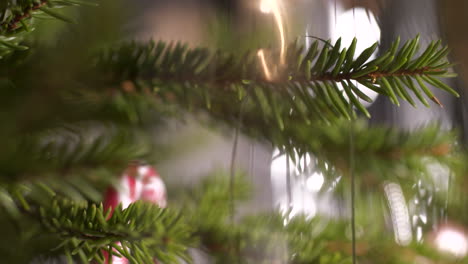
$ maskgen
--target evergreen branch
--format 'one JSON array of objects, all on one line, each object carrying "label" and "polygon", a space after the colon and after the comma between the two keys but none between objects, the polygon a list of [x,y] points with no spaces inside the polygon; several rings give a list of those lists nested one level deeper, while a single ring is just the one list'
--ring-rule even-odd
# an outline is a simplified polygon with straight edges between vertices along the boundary
[{"label": "evergreen branch", "polygon": [[140,201],[133,203],[127,208],[123,209],[120,203],[117,208],[104,210],[102,203],[98,205],[83,201],[79,202],[58,196],[44,184],[26,186],[28,191],[23,194],[17,192],[8,193],[17,204],[19,211],[42,225],[48,233],[54,234],[59,241],[54,250],[58,250],[66,255],[71,263],[73,256],[85,263],[96,261],[103,264],[105,251],[114,255],[127,258],[131,263],[148,264],[153,264],[155,259],[169,263],[178,263],[179,258],[189,260],[187,249],[194,244],[195,240],[191,236],[191,230],[181,215],[169,210],[160,208],[156,205],[146,202]]},{"label": "evergreen branch", "polygon": [[93,2],[85,0],[35,0],[13,1],[9,0],[0,5],[0,58],[14,51],[27,49],[27,47],[20,44],[23,40],[26,33],[33,31],[36,23],[33,21],[33,17],[38,18],[45,15],[48,18],[53,18],[67,22],[72,22],[72,20],[55,11],[55,9],[65,6],[92,5]]},{"label": "evergreen branch", "polygon": [[[399,105],[397,95],[403,100],[413,103],[413,98],[409,96],[407,90],[414,92],[422,103],[427,104],[421,93],[437,104],[441,103],[423,83],[429,84],[458,96],[456,92],[437,78],[453,76],[444,69],[451,66],[445,59],[448,48],[439,48],[440,41],[431,43],[420,56],[414,56],[418,49],[419,37],[408,41],[402,48],[398,50],[399,40],[395,41],[390,49],[377,59],[366,62],[376,48],[376,44],[366,50],[354,60],[355,39],[349,48],[340,51],[340,40],[333,46],[325,45],[319,50],[317,43],[311,45],[306,51],[294,44],[290,45],[287,53],[285,65],[274,66],[264,65],[256,57],[254,52],[248,52],[242,56],[218,51],[214,53],[206,49],[189,49],[186,45],[178,44],[157,43],[141,44],[131,43],[101,54],[96,64],[102,72],[111,76],[111,82],[133,81],[140,87],[144,85],[154,88],[157,95],[163,97],[170,97],[173,101],[187,103],[186,98],[191,98],[192,102],[204,102],[206,109],[217,103],[220,96],[229,97],[226,101],[233,101],[240,96],[258,97],[259,103],[257,111],[265,111],[276,116],[280,124],[286,114],[281,112],[297,108],[297,101],[305,105],[305,109],[296,112],[304,119],[317,118],[324,115],[323,109],[328,107],[324,118],[345,117],[349,119],[355,114],[348,110],[353,106],[368,116],[370,115],[358,99],[372,101],[354,85],[355,80],[382,95],[389,97],[393,103]],[[266,76],[264,67],[271,67],[276,70],[274,76]],[[273,50],[269,55],[274,58],[276,54]],[[276,101],[279,97],[282,101],[279,106]],[[295,98],[292,102],[283,98]]]},{"label": "evergreen branch", "polygon": [[[367,113],[359,99],[372,101],[353,84],[359,82],[388,97],[397,105],[400,98],[414,104],[413,98],[409,95],[407,90],[414,92],[422,103],[427,103],[421,94],[426,94],[429,99],[438,102],[424,82],[457,95],[453,90],[437,79],[449,75],[442,69],[450,64],[445,62],[446,48],[439,49],[440,42],[432,42],[420,56],[414,56],[418,49],[418,37],[405,43],[402,48],[398,50],[399,40],[395,41],[391,48],[381,56],[366,63],[377,45],[372,46],[353,60],[356,39],[348,49],[343,49],[339,54],[339,42],[332,47],[324,46],[320,51],[314,43],[302,58],[302,49],[291,44],[286,57],[286,64],[275,79],[268,80],[265,76],[261,65],[252,53],[241,56],[219,52],[210,55],[209,51],[204,49],[190,50],[181,44],[167,45],[162,42],[143,45],[132,43],[100,55],[96,65],[115,84],[133,81],[136,93],[151,88],[162,104],[176,104],[187,109],[203,110],[218,120],[237,126],[238,103],[242,100],[243,110],[241,129],[251,135],[268,141],[290,155],[312,153],[343,172],[347,171],[347,160],[343,155],[349,148],[349,125],[341,118],[355,119],[355,112],[350,110],[352,105]],[[357,170],[361,173],[390,176],[396,170],[396,159],[403,161],[397,164],[405,169],[404,173],[408,175],[425,170],[427,158],[448,162],[453,161],[451,148],[456,138],[449,133],[442,133],[436,126],[423,129],[412,134],[384,128],[371,128],[360,122],[354,127],[356,155],[363,157],[364,164],[358,164]]]},{"label": "evergreen branch", "polygon": [[[179,114],[175,108],[167,105],[162,106],[154,97],[125,91],[113,90],[103,91],[94,91],[82,85],[71,89],[52,88],[52,84],[42,86],[41,80],[36,80],[36,86],[30,91],[31,87],[10,85],[22,81],[13,78],[0,84],[0,88],[4,88],[0,94],[0,96],[15,96],[22,95],[29,103],[24,105],[24,101],[13,101],[1,107],[0,117],[4,120],[11,120],[15,122],[15,126],[0,128],[0,135],[7,137],[15,135],[19,136],[38,133],[56,128],[85,126],[89,127],[99,122],[112,123],[115,127],[119,127],[134,130],[150,123],[154,125],[162,123],[166,117]],[[31,105],[41,105],[41,111],[31,111]],[[61,82],[53,85],[59,86]]]},{"label": "evergreen branch", "polygon": [[86,0],[81,1],[71,0],[28,0],[24,1],[19,1],[14,3],[10,1],[3,9],[0,9],[0,13],[3,19],[0,24],[0,35],[7,35],[16,33],[18,29],[22,28],[25,31],[32,31],[31,25],[29,20],[36,15],[40,15],[41,13],[45,13],[51,17],[65,21],[70,22],[69,19],[52,11],[53,7],[58,8],[65,6],[94,5],[94,2]]},{"label": "evergreen branch", "polygon": [[0,156],[0,174],[2,179],[8,181],[16,181],[31,178],[40,178],[59,174],[61,177],[86,171],[91,169],[102,168],[120,169],[131,160],[140,159],[148,153],[148,142],[142,142],[142,136],[117,127],[99,127],[92,123],[93,130],[88,128],[82,124],[44,131],[40,133],[23,136],[5,143]]},{"label": "evergreen branch", "polygon": [[137,202],[124,209],[119,206],[113,212],[111,217],[106,221],[106,215],[110,214],[103,211],[102,205],[98,207],[94,205],[69,205],[65,199],[60,206],[56,201],[49,210],[40,210],[41,221],[48,230],[55,233],[59,233],[63,240],[61,247],[68,256],[78,254],[83,261],[96,260],[103,263],[103,251],[107,250],[118,256],[124,256],[133,263],[153,263],[153,258],[157,258],[165,263],[177,263],[177,257],[188,258],[186,250],[193,242],[190,238],[190,229],[181,221],[180,216],[165,209],[160,209],[155,205],[143,202]]},{"label": "evergreen branch", "polygon": [[[403,132],[394,128],[370,127],[362,120],[354,123],[354,136],[355,155],[359,157],[356,164],[356,171],[362,175],[372,174],[384,179],[398,176],[407,177],[417,172],[427,172],[426,168],[429,160],[436,161],[455,169],[456,152],[455,148],[456,136],[452,133],[442,131],[439,126],[434,125],[409,132]],[[290,133],[295,135],[295,150],[299,153],[313,153],[319,158],[338,168],[341,173],[345,175],[348,170],[348,157],[341,154],[349,148],[350,141],[347,136],[349,132],[349,124],[345,122],[338,122],[333,126],[320,124],[308,126],[297,126],[291,129]],[[285,150],[293,149],[293,145],[284,147]]]},{"label": "evergreen branch", "polygon": [[[22,6],[15,6],[14,8],[8,7],[10,8],[1,12],[4,14],[9,11],[13,14],[7,19],[3,21],[0,25],[1,30],[0,34],[5,34],[10,33],[14,30],[18,28],[22,21],[24,24],[24,20],[31,18],[34,12],[39,10],[42,7],[48,4],[49,0],[42,0],[38,1],[30,1],[30,3],[26,3]],[[27,30],[30,31],[29,27]]]}]

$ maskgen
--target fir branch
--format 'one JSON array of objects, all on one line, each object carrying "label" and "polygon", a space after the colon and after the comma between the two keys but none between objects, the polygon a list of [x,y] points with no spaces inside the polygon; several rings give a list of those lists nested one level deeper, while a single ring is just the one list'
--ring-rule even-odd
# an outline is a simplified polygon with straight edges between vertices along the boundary
[{"label": "fir branch", "polygon": [[[16,9],[19,11],[13,11],[16,13],[7,20],[0,24],[0,30],[1,28],[0,34],[6,34],[11,33],[11,32],[19,27],[19,25],[23,20],[31,18],[33,13],[49,3],[49,1],[47,0],[41,0],[37,2],[30,1],[32,2],[30,4],[23,7],[20,10]],[[5,13],[5,10],[4,12],[1,13]]]},{"label": "fir branch", "polygon": [[7,2],[0,6],[0,58],[14,51],[21,50],[27,50],[26,46],[20,44],[24,39],[25,34],[33,31],[36,23],[32,19],[33,17],[38,18],[42,15],[46,15],[47,18],[52,18],[68,22],[72,22],[72,20],[55,11],[55,9],[65,6],[70,6],[93,5],[93,1],[83,0],[36,0],[14,1],[8,0]]},{"label": "fir branch", "polygon": [[[309,153],[325,160],[343,172],[347,171],[347,160],[343,155],[349,148],[349,124],[342,119],[355,119],[356,113],[349,110],[354,107],[368,114],[360,100],[372,101],[353,82],[358,82],[390,98],[395,104],[399,104],[399,98],[414,104],[415,99],[407,91],[414,91],[420,101],[427,104],[421,94],[426,94],[429,99],[438,102],[424,82],[457,95],[457,93],[436,78],[451,76],[444,68],[450,65],[445,59],[447,48],[439,48],[440,41],[431,43],[420,56],[414,56],[418,49],[419,37],[408,41],[399,49],[399,40],[395,41],[390,49],[374,60],[366,62],[375,49],[375,44],[353,60],[354,41],[348,49],[336,52],[335,46],[323,46],[319,51],[317,43],[305,52],[294,44],[288,49],[286,64],[279,70],[275,79],[267,79],[258,60],[252,52],[242,56],[220,52],[213,54],[204,49],[190,49],[179,43],[175,45],[162,42],[143,45],[132,43],[101,54],[95,65],[115,84],[133,81],[136,93],[151,89],[162,104],[176,104],[186,109],[202,110],[215,119],[237,126],[238,103],[242,100],[243,107],[242,130],[253,136],[270,141],[274,145],[290,155]],[[354,127],[356,154],[366,162],[357,165],[360,173],[392,174],[396,167],[395,160],[402,160],[397,165],[405,168],[408,175],[424,170],[426,166],[424,159],[428,158],[450,162],[455,137],[449,133],[441,133],[438,127],[428,127],[412,134],[384,128],[371,128],[361,122]]]},{"label": "fir branch", "polygon": [[[415,56],[419,46],[419,37],[408,41],[402,48],[398,50],[399,40],[395,41],[390,49],[377,59],[366,62],[376,48],[376,44],[365,50],[357,59],[353,59],[355,40],[350,47],[339,52],[338,40],[335,46],[324,45],[319,51],[318,44],[313,44],[305,51],[294,44],[289,46],[285,65],[276,66],[275,76],[265,76],[264,67],[274,67],[261,64],[252,50],[244,55],[231,54],[218,51],[214,53],[206,49],[189,49],[187,45],[159,42],[140,45],[135,42],[101,54],[96,64],[106,76],[111,76],[111,82],[133,81],[137,84],[155,88],[156,95],[165,96],[170,93],[177,102],[189,97],[196,102],[205,101],[207,109],[222,95],[231,97],[231,102],[240,94],[262,96],[257,94],[259,89],[269,98],[282,97],[291,97],[306,102],[305,117],[318,119],[317,115],[325,115],[316,101],[322,101],[332,114],[324,117],[331,120],[334,116],[350,118],[354,113],[348,113],[351,106],[370,116],[358,98],[372,102],[352,82],[358,82],[379,93],[390,98],[393,103],[399,105],[397,95],[403,100],[413,102],[405,90],[412,90],[416,95],[426,94],[428,98],[439,104],[441,103],[426,86],[424,82],[458,96],[457,92],[443,83],[437,78],[454,76],[444,69],[451,66],[445,60],[447,47],[439,48],[440,41],[431,43],[420,56]],[[283,102],[280,108],[288,111],[295,108]],[[307,113],[318,107],[318,113]],[[277,106],[269,102],[275,113]],[[269,55],[274,58],[276,53],[272,50]],[[418,96],[419,100],[426,104],[424,98]],[[392,83],[399,83],[398,87]]]},{"label": "fir branch", "polygon": [[43,184],[38,185],[30,185],[26,193],[15,195],[8,193],[17,203],[17,207],[21,212],[43,226],[47,232],[55,235],[59,242],[54,249],[66,255],[71,263],[73,258],[80,259],[84,264],[93,261],[104,264],[104,252],[110,252],[114,255],[127,258],[131,263],[148,264],[153,264],[155,259],[169,263],[178,263],[179,258],[189,260],[187,249],[194,244],[195,240],[191,236],[191,229],[181,215],[169,210],[160,208],[156,205],[141,201],[135,202],[125,209],[120,205],[116,208],[104,210],[102,203],[98,205],[84,201],[80,202],[67,199],[55,194],[55,192]]},{"label": "fir branch", "polygon": [[18,1],[18,3],[9,2],[4,9],[0,9],[0,14],[2,14],[3,20],[0,24],[0,35],[7,35],[16,33],[21,26],[24,31],[30,31],[33,29],[27,24],[31,18],[42,13],[47,13],[50,17],[69,22],[70,20],[59,15],[57,16],[55,12],[51,11],[54,7],[57,8],[65,6],[96,5],[93,1],[85,0],[80,1],[74,0],[28,0],[24,1]]},{"label": "fir branch", "polygon": [[64,177],[99,168],[118,169],[124,168],[129,161],[139,159],[145,156],[149,150],[149,144],[141,134],[132,132],[126,128],[120,128],[116,126],[98,126],[94,123],[89,124],[79,123],[74,125],[70,125],[44,131],[35,134],[31,133],[24,136],[19,136],[15,139],[5,143],[0,156],[0,178],[4,181],[36,180],[40,178],[55,176]]},{"label": "fir branch", "polygon": [[[377,126],[370,126],[363,120],[357,120],[353,126],[353,132],[354,155],[360,158],[355,160],[355,172],[360,176],[359,181],[362,186],[370,192],[375,191],[375,184],[381,183],[386,180],[397,179],[404,179],[408,180],[425,175],[429,177],[432,173],[428,169],[428,164],[437,163],[451,168],[455,173],[460,167],[457,145],[457,135],[452,132],[445,132],[437,125],[428,126],[411,132],[400,131],[395,128],[388,128]],[[348,150],[351,143],[348,136],[349,130],[349,122],[336,122],[333,126],[321,124],[306,126],[297,126],[285,132],[294,136],[294,143],[283,147],[284,151],[293,154],[312,153],[317,158],[337,170],[337,175],[348,176],[349,157],[343,154]]]}]

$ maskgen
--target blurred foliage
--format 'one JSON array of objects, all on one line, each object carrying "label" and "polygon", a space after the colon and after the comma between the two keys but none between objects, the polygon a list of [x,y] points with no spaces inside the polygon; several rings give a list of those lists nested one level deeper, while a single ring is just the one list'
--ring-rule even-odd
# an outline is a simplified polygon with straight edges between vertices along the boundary
[{"label": "blurred foliage", "polygon": [[[378,45],[373,45],[355,58],[356,39],[349,47],[342,48],[340,39],[335,44],[316,41],[309,48],[290,43],[283,62],[273,67],[259,59],[259,47],[267,60],[283,57],[279,50],[266,48],[249,34],[245,36],[221,32],[218,39],[229,43],[232,38],[246,38],[244,44],[238,48],[226,45],[226,51],[203,48],[190,48],[182,43],[150,42],[146,43],[122,42],[124,10],[120,1],[102,1],[100,7],[69,8],[69,6],[94,4],[83,0],[11,0],[0,3],[0,121],[0,138],[4,139],[0,153],[0,222],[1,226],[0,255],[9,263],[27,263],[36,256],[65,255],[69,261],[103,261],[104,251],[129,258],[132,263],[153,263],[154,258],[164,263],[178,263],[183,259],[190,262],[187,250],[193,246],[207,251],[220,263],[349,263],[351,243],[346,236],[350,226],[346,219],[334,220],[319,216],[310,219],[300,215],[291,218],[289,213],[271,213],[250,217],[235,217],[237,205],[253,196],[242,176],[217,174],[192,190],[171,190],[175,197],[169,210],[139,201],[124,209],[118,206],[112,216],[100,206],[101,192],[130,161],[155,157],[156,148],[150,137],[171,118],[182,118],[188,111],[210,124],[227,123],[260,140],[268,141],[284,153],[304,155],[312,154],[320,160],[322,169],[330,175],[344,175],[343,186],[348,186],[350,168],[354,166],[359,181],[358,190],[382,202],[379,186],[387,180],[400,182],[407,193],[414,180],[432,174],[428,164],[436,163],[450,168],[454,174],[448,210],[464,212],[452,217],[466,224],[465,196],[466,184],[463,156],[457,146],[457,136],[436,126],[425,127],[417,131],[405,132],[383,127],[369,127],[358,115],[369,115],[360,100],[372,101],[353,84],[358,82],[387,97],[397,106],[401,100],[414,104],[416,99],[429,107],[428,99],[440,104],[425,84],[429,84],[458,96],[456,91],[442,83],[439,78],[454,77],[446,57],[449,49],[434,41],[418,56],[419,43],[418,36],[401,46],[397,39],[390,49],[374,60],[368,61]],[[436,263],[467,262],[441,256],[426,244],[398,247],[390,236],[381,237],[385,219],[372,219],[366,210],[357,211],[358,224],[367,227],[357,246],[359,258],[364,264],[378,259],[379,263],[412,263],[421,255]],[[42,18],[76,23],[59,25]],[[348,154],[351,147],[355,150],[353,162]],[[436,197],[437,205],[444,201],[442,197]],[[266,74],[265,65],[270,67],[271,75]],[[358,197],[359,204],[365,204],[364,198]],[[42,29],[29,33],[37,25]],[[219,27],[229,27],[220,22]]]},{"label": "blurred foliage", "polygon": [[[374,60],[365,63],[377,46],[372,46],[354,60],[352,56],[356,41],[351,46],[348,53],[344,48],[340,53],[340,40],[334,45],[324,45],[320,49],[317,41],[303,53],[301,47],[292,44],[286,56],[288,62],[275,79],[270,80],[265,77],[259,61],[251,52],[242,57],[220,51],[215,52],[205,49],[190,49],[182,44],[168,44],[163,42],[144,44],[131,43],[101,54],[97,61],[97,68],[118,84],[130,80],[134,85],[134,93],[153,93],[161,104],[177,105],[195,113],[204,112],[216,120],[241,128],[245,132],[262,140],[266,140],[291,156],[296,152],[301,156],[308,152],[339,169],[340,173],[347,174],[349,157],[342,154],[348,152],[351,142],[349,138],[350,131],[354,136],[352,141],[358,158],[356,171],[369,179],[368,185],[397,176],[405,179],[410,175],[424,173],[429,159],[453,167],[457,158],[453,153],[456,136],[449,132],[444,132],[437,126],[423,128],[419,131],[406,132],[380,127],[368,127],[364,121],[357,121],[354,107],[368,113],[357,98],[370,100],[351,82],[355,80],[390,98],[397,105],[396,93],[403,100],[415,103],[406,90],[410,90],[416,94],[421,102],[429,106],[422,93],[435,102],[440,103],[423,82],[438,83],[437,87],[458,95],[453,89],[441,83],[437,78],[454,76],[443,68],[451,66],[444,58],[448,48],[437,49],[441,42],[433,42],[420,57],[410,59],[418,48],[418,37],[407,42],[398,51],[399,41],[395,41],[390,50]],[[341,82],[343,89],[336,84]],[[347,119],[352,119],[352,125]]]},{"label": "blurred foliage", "polygon": [[[240,219],[232,219],[229,210],[231,201],[230,194],[232,187],[236,198],[235,202],[238,207],[244,201],[249,188],[241,175],[235,176],[235,185],[230,185],[228,178],[216,173],[204,181],[192,190],[185,190],[173,193],[177,202],[170,206],[182,206],[184,214],[188,215],[190,220],[190,226],[195,227],[195,234],[200,237],[201,249],[214,257],[217,263],[351,263],[351,251],[350,224],[348,220],[330,219],[324,216],[309,217],[305,215],[298,215],[292,216],[286,211],[281,212],[263,213],[253,216],[245,216]],[[358,237],[357,248],[358,261],[365,263],[395,263],[416,263],[421,259],[427,259],[428,263],[467,263],[468,259],[456,259],[436,253],[429,242],[421,244],[415,243],[405,247],[399,246],[395,243],[392,235],[382,236],[381,224],[385,215],[378,212],[369,217],[369,212],[362,208],[357,211],[363,217],[358,217],[357,225],[362,227]]]}]

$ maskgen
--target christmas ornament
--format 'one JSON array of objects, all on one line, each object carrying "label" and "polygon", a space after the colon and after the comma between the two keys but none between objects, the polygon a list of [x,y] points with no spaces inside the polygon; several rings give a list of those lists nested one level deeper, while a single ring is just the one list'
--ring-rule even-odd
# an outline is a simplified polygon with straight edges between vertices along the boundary
[{"label": "christmas ornament", "polygon": [[[156,204],[162,208],[165,208],[167,204],[166,193],[166,189],[164,183],[155,169],[148,165],[142,165],[138,163],[132,163],[126,170],[121,177],[117,188],[110,187],[106,193],[104,203],[103,203],[105,210],[111,209],[112,211],[121,203],[123,208],[127,208],[132,203],[138,200],[144,200]],[[127,259],[114,256],[112,256],[112,264],[127,264],[129,263]],[[109,263],[107,251],[103,251],[106,259],[105,264]]]}]

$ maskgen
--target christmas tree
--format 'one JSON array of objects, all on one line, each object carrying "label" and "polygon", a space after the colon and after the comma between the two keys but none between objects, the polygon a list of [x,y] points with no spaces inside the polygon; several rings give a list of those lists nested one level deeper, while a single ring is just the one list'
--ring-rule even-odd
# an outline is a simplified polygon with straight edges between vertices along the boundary
[{"label": "christmas tree", "polygon": [[[362,103],[374,101],[359,88],[366,87],[385,97],[397,107],[403,102],[430,107],[443,106],[430,87],[442,90],[458,98],[459,94],[442,80],[456,76],[447,57],[450,49],[437,40],[426,46],[419,45],[419,35],[407,41],[395,40],[390,48],[371,60],[378,46],[374,44],[359,54],[355,51],[357,38],[349,45],[317,39],[305,47],[296,42],[276,48],[249,47],[237,50],[195,47],[186,44],[161,41],[124,41],[114,3],[79,0],[7,0],[0,4],[0,46],[1,138],[5,139],[0,152],[0,263],[40,263],[55,260],[73,263],[191,263],[194,250],[205,252],[215,263],[468,263],[465,253],[444,251],[438,240],[444,231],[436,233],[424,229],[426,240],[410,240],[411,232],[406,224],[410,221],[403,194],[421,193],[420,182],[433,182],[434,170],[445,169],[450,172],[450,191],[441,191],[417,201],[452,212],[447,222],[462,227],[468,223],[464,192],[468,186],[464,176],[464,149],[455,132],[443,130],[436,124],[411,131],[368,125],[369,112]],[[217,171],[193,188],[174,186],[169,189],[167,207],[164,195],[144,186],[161,186],[159,178],[151,168],[140,163],[156,164],[165,151],[151,138],[165,127],[169,119],[185,117],[188,112],[205,126],[230,127],[237,139],[241,133],[275,147],[287,157],[288,166],[296,165],[301,174],[311,168],[307,157],[314,157],[314,170],[330,180],[330,191],[343,206],[339,216],[309,215],[292,212],[292,208],[241,216],[236,213],[239,206],[254,195],[245,175],[233,166],[230,171]],[[139,183],[141,190],[129,201],[122,199],[119,187],[128,187],[131,194]],[[274,66],[270,65],[265,58],[278,58]],[[287,184],[291,184],[292,175],[288,175]]]}]

